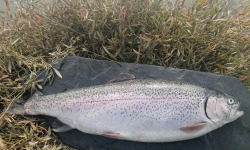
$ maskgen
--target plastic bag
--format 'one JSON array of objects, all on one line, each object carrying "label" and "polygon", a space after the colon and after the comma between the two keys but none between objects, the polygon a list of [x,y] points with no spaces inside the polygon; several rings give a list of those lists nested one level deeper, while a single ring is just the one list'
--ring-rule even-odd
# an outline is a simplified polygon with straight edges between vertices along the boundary
[{"label": "plastic bag", "polygon": [[[62,79],[56,76],[52,85],[47,84],[43,89],[42,93],[45,95],[57,93],[72,89],[79,88],[108,83],[110,81],[126,79],[127,74],[129,79],[132,75],[136,78],[149,78],[182,81],[192,83],[217,90],[221,92],[226,93],[240,100],[241,104],[240,110],[244,110],[244,115],[235,121],[224,126],[201,137],[195,139],[177,142],[165,143],[144,143],[113,139],[100,136],[83,133],[75,129],[67,132],[56,133],[65,144],[78,149],[106,150],[153,150],[151,149],[164,150],[168,149],[175,150],[220,150],[225,149],[230,150],[234,150],[238,149],[243,150],[250,150],[250,93],[248,90],[237,78],[228,76],[217,75],[210,73],[199,72],[181,69],[167,68],[158,66],[126,63],[120,63],[100,60],[96,60],[78,57],[68,57],[52,67],[56,68],[61,73]],[[51,126],[55,118],[46,116],[45,115]]]}]

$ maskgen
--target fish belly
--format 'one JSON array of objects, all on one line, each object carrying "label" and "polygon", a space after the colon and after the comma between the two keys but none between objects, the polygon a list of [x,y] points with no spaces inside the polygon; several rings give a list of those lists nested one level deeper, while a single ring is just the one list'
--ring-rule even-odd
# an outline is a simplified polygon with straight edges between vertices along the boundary
[{"label": "fish belly", "polygon": [[[126,100],[121,100],[103,104],[103,103],[99,104],[95,103],[93,107],[89,108],[81,109],[74,113],[69,113],[65,112],[64,116],[60,116],[57,118],[67,124],[71,124],[73,127],[78,129],[83,132],[93,134],[102,135],[115,138],[122,139],[137,141],[148,142],[168,142],[189,139],[197,137],[211,131],[209,125],[197,132],[186,133],[180,130],[181,127],[201,122],[208,121],[202,114],[204,114],[198,106],[194,107],[195,103],[191,103],[190,100],[178,99],[165,100],[145,99],[141,98],[141,99]],[[67,118],[65,117],[67,114]]]}]

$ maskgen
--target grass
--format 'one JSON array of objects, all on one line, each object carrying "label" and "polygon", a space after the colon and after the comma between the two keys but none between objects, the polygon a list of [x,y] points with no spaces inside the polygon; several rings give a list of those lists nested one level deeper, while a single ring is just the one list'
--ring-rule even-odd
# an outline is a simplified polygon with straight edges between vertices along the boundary
[{"label": "grass", "polygon": [[[13,15],[6,11],[6,17],[2,20],[0,30],[0,110],[2,110],[15,102],[27,90],[32,92],[37,88],[42,88],[40,83],[44,81],[35,81],[38,76],[37,71],[44,69],[47,73],[47,77],[51,83],[55,75],[60,76],[60,73],[52,67],[53,64],[67,56],[76,56],[114,61],[157,65],[169,67],[173,67],[234,76],[240,79],[245,86],[250,89],[249,61],[250,57],[249,23],[249,7],[244,8],[241,12],[234,12],[234,14],[228,14],[228,4],[223,2],[199,0],[190,7],[182,7],[182,1],[174,3],[156,0],[152,1],[118,0],[80,0],[54,0],[52,3],[36,2],[31,5],[23,5],[24,2],[19,4],[17,14]],[[0,149],[71,149],[62,144],[43,120],[32,117],[10,115],[1,111],[0,126]],[[48,60],[53,60],[50,64]]]}]

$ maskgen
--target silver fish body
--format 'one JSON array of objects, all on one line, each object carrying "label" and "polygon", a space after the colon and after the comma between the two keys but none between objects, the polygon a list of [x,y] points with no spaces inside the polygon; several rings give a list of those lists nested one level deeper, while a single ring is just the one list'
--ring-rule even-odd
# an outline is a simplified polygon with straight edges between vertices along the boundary
[{"label": "silver fish body", "polygon": [[[195,138],[203,135],[222,126],[227,123],[231,122],[243,115],[243,111],[238,111],[239,105],[238,101],[229,96],[210,89],[187,83],[173,82],[163,80],[141,79],[132,80],[101,85],[78,89],[52,95],[46,95],[42,96],[34,95],[24,104],[24,108],[25,114],[36,115],[41,114],[55,117],[62,122],[85,133],[95,134],[113,138],[145,142],[168,142],[185,140]],[[64,131],[60,129],[58,131]]]}]

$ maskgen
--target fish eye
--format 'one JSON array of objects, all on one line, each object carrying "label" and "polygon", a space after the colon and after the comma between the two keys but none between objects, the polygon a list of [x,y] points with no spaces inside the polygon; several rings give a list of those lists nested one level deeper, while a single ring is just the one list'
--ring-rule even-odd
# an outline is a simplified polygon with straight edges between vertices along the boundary
[{"label": "fish eye", "polygon": [[230,105],[234,104],[234,99],[230,98],[228,100],[228,104]]}]

